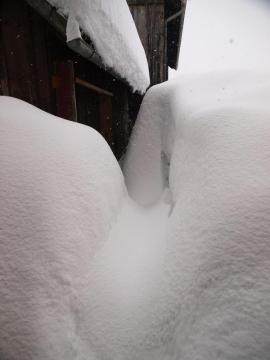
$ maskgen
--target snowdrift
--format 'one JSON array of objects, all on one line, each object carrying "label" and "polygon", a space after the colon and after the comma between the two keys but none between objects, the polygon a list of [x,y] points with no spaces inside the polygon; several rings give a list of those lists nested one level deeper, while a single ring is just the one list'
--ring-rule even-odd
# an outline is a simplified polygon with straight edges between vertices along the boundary
[{"label": "snowdrift", "polygon": [[28,360],[32,359],[123,360],[228,360],[251,359],[265,360],[269,359],[270,309],[270,108],[268,98],[270,91],[269,75],[265,73],[228,73],[183,77],[152,88],[145,97],[131,140],[124,166],[127,187],[136,202],[155,205],[144,209],[127,197],[121,172],[107,145],[95,131],[48,115],[22,102],[8,98],[1,98],[1,155],[0,324],[0,353],[4,359]]},{"label": "snowdrift", "polygon": [[[111,1],[105,0],[48,0],[59,12],[70,18],[71,29],[74,25],[74,19],[78,24],[81,29],[91,40],[106,66],[114,69],[119,74],[124,77],[134,90],[144,93],[150,84],[149,71],[146,55],[138,34],[136,26],[134,22],[128,6],[126,0],[115,0]],[[69,34],[70,30],[68,27],[67,31]]]},{"label": "snowdrift", "polygon": [[[248,359],[268,359],[270,347],[270,184],[270,109],[269,100],[270,88],[269,73],[226,72],[190,77],[181,76],[177,79],[153,88],[146,95],[133,135],[126,160],[125,170],[128,187],[134,198],[148,203],[161,196],[164,185],[169,186],[172,200],[172,210],[168,220],[165,238],[165,248],[159,270],[158,289],[147,299],[148,305],[143,326],[146,330],[140,341],[149,349],[160,348],[158,355],[152,349],[137,359],[229,360]],[[164,166],[164,156],[170,167]],[[145,334],[152,334],[151,342]]]},{"label": "snowdrift", "polygon": [[14,98],[0,97],[0,152],[1,156],[0,179],[0,353],[0,359],[16,359],[20,360],[41,359],[91,359],[91,339],[84,332],[84,322],[88,321],[87,309],[92,299],[83,296],[84,289],[89,287],[90,264],[97,251],[107,240],[111,227],[117,216],[126,193],[122,173],[109,147],[101,136],[93,129],[52,116],[28,104]]}]

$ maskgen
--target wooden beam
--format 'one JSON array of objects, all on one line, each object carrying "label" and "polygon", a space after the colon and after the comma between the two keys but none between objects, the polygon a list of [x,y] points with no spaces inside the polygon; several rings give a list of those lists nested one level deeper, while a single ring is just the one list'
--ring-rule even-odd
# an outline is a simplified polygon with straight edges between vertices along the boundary
[{"label": "wooden beam", "polygon": [[[91,39],[87,37],[87,41],[80,38],[74,39],[67,42],[67,46],[72,50],[86,59],[92,62],[105,71],[109,73],[114,77],[122,82],[129,87],[130,86],[126,79],[122,77],[122,75],[115,72],[113,68],[111,68],[104,66],[102,59],[96,51]],[[56,8],[49,3],[45,0],[25,0],[28,4],[40,14],[60,35],[62,39],[66,40],[66,33],[67,19],[63,16],[58,13]]]},{"label": "wooden beam", "polygon": [[106,95],[112,97],[115,95],[113,93],[103,89],[86,81],[81,79],[77,77],[75,79],[75,83],[78,85],[82,86],[96,92],[100,94]]},{"label": "wooden beam", "polygon": [[179,11],[166,19],[166,21],[167,23],[174,20],[179,17],[184,13],[184,9],[183,9]]}]

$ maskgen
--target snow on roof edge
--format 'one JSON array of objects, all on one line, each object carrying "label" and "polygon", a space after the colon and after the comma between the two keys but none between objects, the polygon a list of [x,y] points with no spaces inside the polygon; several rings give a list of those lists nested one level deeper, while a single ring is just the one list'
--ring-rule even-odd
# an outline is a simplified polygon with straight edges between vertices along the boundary
[{"label": "snow on roof edge", "polygon": [[[125,0],[116,0],[112,3],[105,0],[69,0],[68,2],[64,0],[46,0],[56,8],[58,12],[69,18],[71,17],[75,19],[84,33],[91,39],[105,66],[111,68],[118,74],[127,81],[134,91],[144,93],[150,84],[149,69],[145,53],[134,22],[128,6]],[[70,36],[72,29],[67,28],[67,32]],[[74,25],[73,21],[69,23]]]}]

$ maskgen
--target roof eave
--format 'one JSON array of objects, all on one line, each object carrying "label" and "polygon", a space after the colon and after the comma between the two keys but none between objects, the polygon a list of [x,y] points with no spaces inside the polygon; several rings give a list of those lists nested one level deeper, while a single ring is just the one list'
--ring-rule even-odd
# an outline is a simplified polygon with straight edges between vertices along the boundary
[{"label": "roof eave", "polygon": [[[93,63],[102,69],[109,73],[114,77],[129,87],[130,86],[125,78],[123,78],[111,68],[105,66],[101,58],[96,51],[94,46],[91,41],[87,42],[80,37],[67,42],[67,46],[72,50],[87,60]],[[60,35],[66,41],[66,33],[67,19],[56,11],[58,10],[45,0],[24,0],[52,26]]]},{"label": "roof eave", "polygon": [[[166,25],[165,26],[166,31],[167,31],[168,27],[169,24],[178,21],[180,25],[174,25],[178,27],[177,31],[174,33],[178,34],[174,36],[174,43],[176,44],[174,50],[173,48],[173,53],[170,54],[173,55],[169,58],[167,58],[167,62],[169,66],[175,69],[177,69],[181,45],[182,36],[184,23],[186,7],[186,0],[181,0],[177,5],[176,9],[177,11],[169,13],[166,18],[165,21]],[[168,32],[167,34],[166,32],[166,36],[167,37]],[[168,0],[167,7],[169,2]],[[172,52],[172,49],[169,51]],[[167,55],[168,57],[168,52]]]}]

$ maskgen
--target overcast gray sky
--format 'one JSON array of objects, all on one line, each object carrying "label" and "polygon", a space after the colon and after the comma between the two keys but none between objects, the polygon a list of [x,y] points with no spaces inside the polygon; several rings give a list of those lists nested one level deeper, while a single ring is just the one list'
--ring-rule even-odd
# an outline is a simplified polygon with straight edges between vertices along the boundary
[{"label": "overcast gray sky", "polygon": [[266,0],[188,0],[179,64],[178,71],[187,73],[192,72],[199,72],[219,69],[238,68],[252,68],[257,67],[270,69],[270,1]]}]

